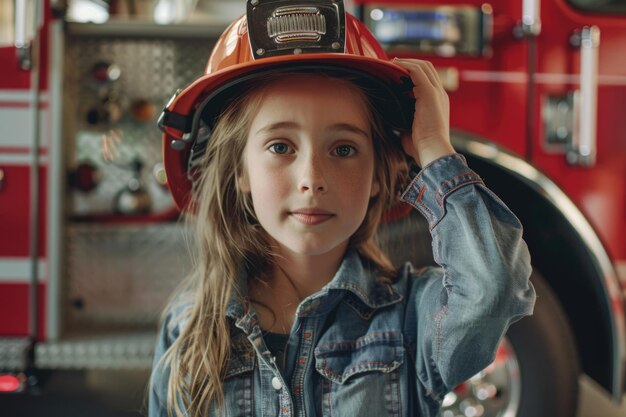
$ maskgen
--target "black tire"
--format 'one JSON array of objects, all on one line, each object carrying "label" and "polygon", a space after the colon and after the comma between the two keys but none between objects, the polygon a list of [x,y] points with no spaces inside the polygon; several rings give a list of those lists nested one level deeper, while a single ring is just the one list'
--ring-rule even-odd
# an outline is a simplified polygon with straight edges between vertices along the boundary
[{"label": "black tire", "polygon": [[533,316],[525,318],[512,325],[507,333],[507,337],[517,357],[521,380],[521,399],[518,417],[575,417],[578,403],[578,380],[580,372],[580,366],[574,337],[569,324],[557,298],[541,276],[534,271],[531,280],[538,294]]}]

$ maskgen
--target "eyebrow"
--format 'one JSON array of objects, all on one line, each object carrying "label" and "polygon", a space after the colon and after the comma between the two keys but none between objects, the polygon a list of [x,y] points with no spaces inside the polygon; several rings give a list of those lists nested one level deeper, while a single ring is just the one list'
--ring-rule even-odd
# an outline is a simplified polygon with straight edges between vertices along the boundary
[{"label": "eyebrow", "polygon": [[370,134],[357,126],[352,124],[346,123],[339,123],[331,126],[332,131],[333,130],[346,131],[352,133],[358,134],[365,137],[369,139],[370,135]]},{"label": "eyebrow", "polygon": [[[337,123],[331,126],[330,126],[329,130],[342,131],[353,133],[369,138],[371,135],[364,130],[355,125],[348,123]],[[299,127],[298,123],[292,122],[288,122],[278,122],[267,125],[258,130],[256,133],[257,134],[264,132],[270,132],[282,129],[295,129]]]}]

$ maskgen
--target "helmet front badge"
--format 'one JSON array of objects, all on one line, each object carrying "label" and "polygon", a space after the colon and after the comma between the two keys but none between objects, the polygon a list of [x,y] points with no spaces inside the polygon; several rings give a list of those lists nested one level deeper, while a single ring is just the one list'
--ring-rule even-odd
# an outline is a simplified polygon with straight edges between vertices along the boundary
[{"label": "helmet front badge", "polygon": [[311,1],[304,5],[294,5],[292,1],[276,0],[249,0],[247,13],[248,31],[251,50],[255,59],[273,56],[310,53],[344,52],[345,38],[345,13],[342,1],[323,0]]}]

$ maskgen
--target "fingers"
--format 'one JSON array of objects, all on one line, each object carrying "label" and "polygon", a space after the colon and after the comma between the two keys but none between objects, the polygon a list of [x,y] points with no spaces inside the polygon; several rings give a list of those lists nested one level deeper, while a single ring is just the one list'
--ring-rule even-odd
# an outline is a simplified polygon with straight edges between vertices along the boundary
[{"label": "fingers", "polygon": [[413,94],[416,99],[414,113],[412,131],[401,137],[402,146],[405,152],[416,160],[418,164],[425,164],[440,156],[453,152],[449,137],[449,100],[446,92],[433,65],[427,61],[412,59],[395,59],[393,62],[407,70],[413,83]]},{"label": "fingers", "polygon": [[412,59],[402,59],[394,58],[393,62],[398,65],[409,70],[410,76],[415,86],[421,85],[423,82],[428,81],[434,88],[442,88],[438,74],[431,62],[422,60]]}]

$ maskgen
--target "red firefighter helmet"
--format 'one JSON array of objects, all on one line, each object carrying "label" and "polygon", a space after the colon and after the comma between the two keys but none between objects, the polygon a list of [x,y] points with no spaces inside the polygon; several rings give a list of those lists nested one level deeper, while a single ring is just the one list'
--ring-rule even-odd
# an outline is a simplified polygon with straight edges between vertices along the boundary
[{"label": "red firefighter helmet", "polygon": [[209,59],[205,74],[183,90],[176,93],[165,107],[158,122],[163,134],[163,156],[169,187],[179,209],[188,209],[193,179],[193,163],[204,151],[216,118],[237,88],[264,74],[296,71],[350,75],[368,88],[375,88],[381,101],[378,105],[388,126],[398,131],[410,129],[413,114],[412,85],[407,70],[390,62],[382,47],[362,22],[345,12],[341,0],[321,0],[296,3],[288,0],[248,0],[247,14],[234,21],[219,38]]}]

